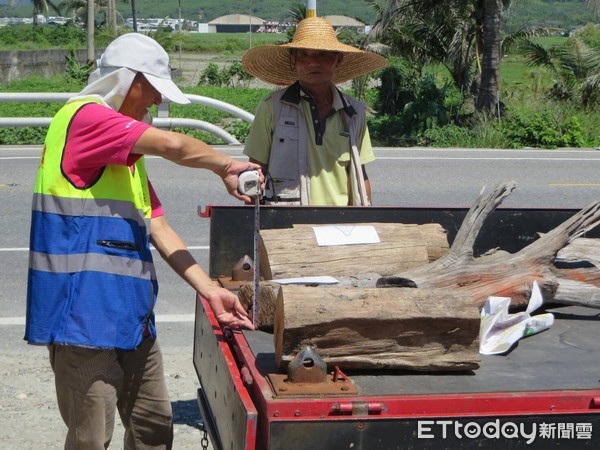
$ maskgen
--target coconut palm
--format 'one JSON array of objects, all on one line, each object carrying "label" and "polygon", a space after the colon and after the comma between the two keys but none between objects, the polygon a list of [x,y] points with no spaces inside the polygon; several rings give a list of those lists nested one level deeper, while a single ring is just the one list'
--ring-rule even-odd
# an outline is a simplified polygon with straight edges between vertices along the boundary
[{"label": "coconut palm", "polygon": [[423,0],[416,2],[409,0],[390,0],[389,7],[379,9],[380,17],[373,30],[374,36],[385,37],[395,50],[420,66],[429,63],[442,63],[447,67],[456,85],[465,93],[475,85],[476,106],[479,111],[494,111],[498,100],[499,72],[501,41],[500,27],[502,11],[510,5],[511,0],[450,0],[443,2],[432,0]]},{"label": "coconut palm", "polygon": [[577,37],[572,37],[563,45],[547,48],[528,39],[523,39],[517,46],[518,51],[525,56],[528,65],[545,67],[550,70],[554,77],[554,85],[551,93],[555,98],[573,100],[579,103],[584,107],[594,107],[600,102],[600,51],[587,45]]},{"label": "coconut palm", "polygon": [[[37,18],[39,14],[47,14],[50,8],[56,12],[57,14],[62,15],[61,9],[50,0],[32,0],[33,10],[33,24],[36,25],[39,23]],[[9,0],[9,5],[12,6],[17,0]]]},{"label": "coconut palm", "polygon": [[376,23],[371,34],[371,38],[389,46],[391,53],[400,55],[407,59],[421,72],[425,64],[440,63],[447,68],[457,86],[464,91],[469,87],[472,76],[471,69],[473,58],[472,46],[475,33],[475,28],[470,20],[466,19],[474,14],[468,2],[454,2],[451,8],[444,8],[432,7],[426,14],[419,4],[406,2],[396,2],[388,8],[373,5],[380,18]]}]

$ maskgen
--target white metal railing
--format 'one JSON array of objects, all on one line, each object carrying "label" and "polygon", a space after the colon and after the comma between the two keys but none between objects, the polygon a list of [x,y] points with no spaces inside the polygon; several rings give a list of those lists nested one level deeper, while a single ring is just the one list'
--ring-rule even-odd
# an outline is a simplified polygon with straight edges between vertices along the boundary
[{"label": "white metal railing", "polygon": [[[228,144],[239,145],[240,143],[235,137],[223,129],[213,124],[201,120],[185,118],[169,118],[169,102],[165,101],[158,106],[157,115],[153,120],[153,125],[159,128],[166,128],[181,127],[197,129],[211,133],[222,139]],[[64,102],[79,93],[0,93],[0,102]],[[254,115],[240,108],[225,102],[208,97],[191,94],[185,94],[192,104],[197,104],[221,110],[250,123],[254,121]],[[48,127],[53,118],[47,117],[0,117],[0,127],[26,127],[31,126]]]}]

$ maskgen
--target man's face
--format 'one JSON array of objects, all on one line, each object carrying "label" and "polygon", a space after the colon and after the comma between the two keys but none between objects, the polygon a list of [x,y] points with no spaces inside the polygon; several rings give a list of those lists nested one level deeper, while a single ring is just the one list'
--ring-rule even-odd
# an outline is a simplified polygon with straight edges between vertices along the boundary
[{"label": "man's face", "polygon": [[119,111],[122,114],[140,121],[143,120],[145,115],[148,114],[148,110],[151,106],[160,104],[162,100],[162,96],[148,81],[143,75],[142,73],[137,73]]},{"label": "man's face", "polygon": [[341,53],[329,51],[302,49],[297,49],[291,56],[291,63],[295,68],[298,77],[301,82],[310,83],[328,83],[332,81],[336,71],[338,64],[342,61],[343,57]]}]

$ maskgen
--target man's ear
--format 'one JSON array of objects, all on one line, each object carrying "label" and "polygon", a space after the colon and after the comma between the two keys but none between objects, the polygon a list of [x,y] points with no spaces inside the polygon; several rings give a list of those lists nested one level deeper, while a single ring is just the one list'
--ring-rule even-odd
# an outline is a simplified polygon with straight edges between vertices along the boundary
[{"label": "man's ear", "polygon": [[338,53],[338,55],[336,67],[338,67],[341,63],[343,61],[344,55],[343,53]]}]

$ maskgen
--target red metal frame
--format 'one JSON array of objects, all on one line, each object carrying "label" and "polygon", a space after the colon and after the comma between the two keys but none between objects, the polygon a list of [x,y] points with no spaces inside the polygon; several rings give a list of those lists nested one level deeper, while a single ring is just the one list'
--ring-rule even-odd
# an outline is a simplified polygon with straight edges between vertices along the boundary
[{"label": "red metal frame", "polygon": [[[233,331],[227,339],[239,363],[230,365],[236,369],[231,375],[245,380],[244,384],[258,412],[258,423],[257,438],[261,448],[269,448],[269,429],[272,422],[280,421],[351,420],[363,421],[368,420],[425,418],[440,417],[489,417],[569,414],[600,413],[600,390],[593,391],[587,390],[583,391],[571,390],[546,392],[540,391],[499,393],[449,394],[423,395],[388,395],[375,398],[371,397],[283,398],[275,398],[268,380],[261,375],[255,363],[255,358],[243,333],[239,331]],[[354,403],[362,403],[367,405],[368,415],[352,415]],[[233,358],[233,353],[227,348],[228,357]]]},{"label": "red metal frame", "polygon": [[256,442],[257,424],[253,418],[259,417],[258,412],[247,389],[248,378],[242,376],[244,368],[239,366],[231,350],[236,346],[230,346],[230,342],[238,340],[240,336],[243,338],[243,334],[239,331],[232,331],[228,329],[222,330],[208,302],[203,297],[199,297],[205,312],[213,328],[218,344],[220,350],[225,358],[229,372],[237,392],[250,418],[248,421],[246,429],[246,440],[244,450],[256,450]]}]

